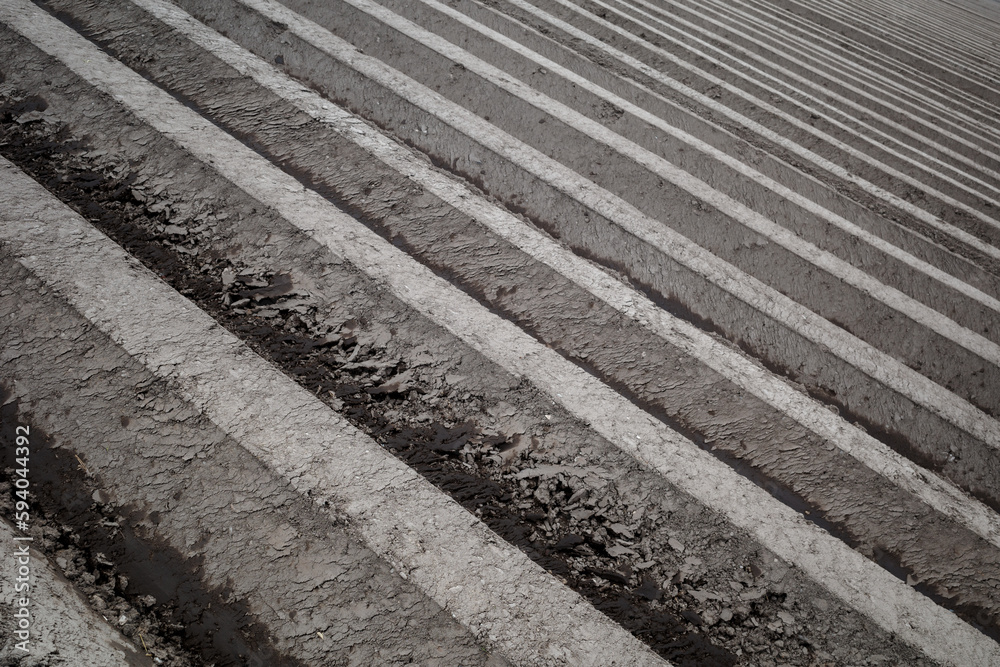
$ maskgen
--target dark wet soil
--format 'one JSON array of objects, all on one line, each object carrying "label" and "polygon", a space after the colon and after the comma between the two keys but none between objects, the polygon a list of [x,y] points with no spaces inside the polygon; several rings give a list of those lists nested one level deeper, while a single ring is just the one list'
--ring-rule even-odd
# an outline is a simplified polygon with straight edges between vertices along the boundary
[{"label": "dark wet soil", "polygon": [[13,479],[15,427],[26,424],[31,429],[31,534],[35,547],[47,555],[101,616],[150,655],[158,666],[187,667],[202,665],[253,667],[301,667],[301,663],[280,654],[274,647],[265,629],[256,624],[248,610],[226,590],[206,590],[201,583],[199,559],[187,558],[169,546],[138,532],[144,512],[136,508],[113,506],[95,483],[84,461],[70,451],[53,445],[52,440],[19,409],[8,388],[0,384],[0,445],[5,473],[0,481],[0,511],[11,517],[16,498],[9,480]]}]

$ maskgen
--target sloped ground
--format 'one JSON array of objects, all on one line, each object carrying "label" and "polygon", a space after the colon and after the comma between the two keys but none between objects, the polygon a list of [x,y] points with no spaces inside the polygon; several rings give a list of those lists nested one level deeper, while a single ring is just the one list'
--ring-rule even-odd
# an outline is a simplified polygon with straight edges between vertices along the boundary
[{"label": "sloped ground", "polygon": [[[56,0],[3,5],[0,149],[4,164],[3,231],[5,516],[17,512],[12,424],[31,424],[33,545],[82,593],[78,626],[155,664],[992,664],[997,660],[1000,332],[997,324],[998,88],[990,6],[603,2],[316,3]],[[8,664],[93,664],[93,649],[47,627],[42,603],[35,610],[36,651],[24,656],[5,635]]]}]

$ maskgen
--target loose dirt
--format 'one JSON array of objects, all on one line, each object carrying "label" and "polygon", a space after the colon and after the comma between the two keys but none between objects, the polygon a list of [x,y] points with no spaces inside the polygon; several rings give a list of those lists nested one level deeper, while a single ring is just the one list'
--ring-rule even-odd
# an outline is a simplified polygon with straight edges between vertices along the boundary
[{"label": "loose dirt", "polygon": [[[676,664],[835,664],[880,659],[877,647],[849,646],[837,638],[851,635],[851,626],[832,601],[797,597],[798,576],[765,552],[746,553],[737,536],[720,534],[721,521],[678,495],[634,502],[598,462],[565,459],[543,449],[525,428],[521,433],[500,432],[490,424],[497,418],[510,419],[520,408],[512,403],[485,408],[453,378],[437,378],[421,365],[419,354],[404,358],[387,351],[390,334],[360,315],[333,326],[318,317],[314,307],[288,272],[255,269],[212,248],[220,218],[185,219],[156,189],[146,187],[126,160],[95,150],[74,135],[49,111],[44,98],[8,89],[3,92],[0,150],[216,319],[449,494],[500,534]],[[100,544],[93,540],[63,559],[67,568],[104,585],[107,595],[125,593],[91,554]],[[170,615],[143,615],[142,600],[106,598],[104,605],[136,611],[135,632],[141,627],[166,643],[171,637]],[[920,664],[920,659],[904,651],[899,657],[907,664]],[[77,533],[50,542],[57,551]],[[175,665],[186,659],[178,647]]]}]

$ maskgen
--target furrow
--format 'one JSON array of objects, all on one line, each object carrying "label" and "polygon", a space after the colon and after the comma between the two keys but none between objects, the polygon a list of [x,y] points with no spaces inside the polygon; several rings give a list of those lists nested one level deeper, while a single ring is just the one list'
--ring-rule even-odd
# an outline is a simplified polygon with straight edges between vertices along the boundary
[{"label": "furrow", "polygon": [[[0,7],[0,314],[3,416],[35,428],[44,480],[32,510],[66,533],[102,572],[72,584],[125,610],[115,624],[151,658],[187,647],[205,661],[274,664],[658,665],[859,664],[879,652],[899,665],[991,665],[1000,662],[1000,226],[983,194],[997,174],[971,132],[992,99],[973,62],[986,63],[986,34],[972,30],[934,67],[908,49],[944,43],[926,31],[958,10],[948,3],[923,14],[903,8],[891,19],[898,35],[857,25],[839,0],[809,8],[783,0],[796,46],[782,49],[760,3],[725,10],[716,3],[337,0],[9,0]],[[849,77],[832,50],[807,58],[801,45],[842,31],[929,74],[911,87],[886,61]],[[986,99],[945,128],[932,125],[955,91],[930,79],[963,68],[961,100]],[[816,130],[774,98],[831,111]],[[838,83],[820,96],[811,75]],[[747,87],[733,77],[750,72],[765,78]],[[935,89],[932,105],[919,107],[924,85]],[[739,44],[706,56],[729,35]]]}]

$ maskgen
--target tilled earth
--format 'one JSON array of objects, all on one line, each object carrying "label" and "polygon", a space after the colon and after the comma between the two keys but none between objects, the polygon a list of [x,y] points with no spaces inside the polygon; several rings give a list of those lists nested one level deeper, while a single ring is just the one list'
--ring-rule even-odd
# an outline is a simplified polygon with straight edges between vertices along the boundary
[{"label": "tilled earth", "polygon": [[[46,456],[45,468],[52,475],[47,489],[59,489],[63,492],[54,498],[52,493],[36,499],[32,505],[31,537],[33,546],[46,555],[86,599],[94,610],[154,659],[155,664],[171,667],[192,667],[215,663],[201,659],[201,649],[192,642],[191,619],[183,618],[171,599],[161,600],[146,591],[171,575],[159,562],[157,575],[150,577],[148,571],[133,579],[124,574],[117,563],[125,551],[130,562],[149,561],[151,548],[136,536],[127,518],[119,513],[119,508],[105,504],[99,491],[86,492],[95,486],[90,482],[84,464],[48,449],[40,440],[37,428],[35,432],[36,459]],[[16,491],[8,481],[0,482],[0,507],[6,515],[13,515]],[[26,423],[18,414],[16,401],[2,407],[4,424]],[[17,662],[8,656],[3,665],[42,664],[23,660]],[[185,574],[190,583],[198,581],[192,567]],[[13,479],[13,468],[5,468],[4,479]],[[6,429],[2,436],[5,447],[10,436]],[[214,595],[218,608],[224,608],[220,598]]]},{"label": "tilled earth", "polygon": [[[999,277],[1000,105],[988,27],[1000,14],[968,1],[892,1],[704,0],[419,0],[7,0],[0,4],[0,182],[0,346],[3,479],[23,485],[28,462],[12,457],[13,424],[31,425],[31,537],[41,550],[36,656],[0,647],[2,664],[100,663],[240,665],[720,665],[992,665],[1000,661],[1000,393]],[[63,644],[50,643],[49,618],[67,618]],[[26,493],[4,483],[0,507],[10,510]],[[0,611],[20,607],[5,577]]]},{"label": "tilled earth", "polygon": [[[441,368],[433,349],[402,350],[384,313],[353,310],[350,299],[325,312],[287,270],[250,263],[225,243],[231,222],[225,212],[200,202],[180,201],[143,167],[89,146],[49,111],[43,97],[2,85],[0,151],[227,328],[484,521],[491,528],[676,665],[789,664],[921,664],[919,656],[881,655],[879,646],[848,643],[855,617],[802,581],[802,576],[764,550],[747,550],[740,532],[722,532],[724,521],[675,491],[644,492],[642,475],[628,475],[566,442],[575,433],[540,405],[518,405],[519,392],[511,391],[511,403],[493,404],[463,386],[463,368]],[[82,464],[74,471],[73,498],[40,499],[45,522],[35,524],[47,554],[110,621],[168,665],[202,664],[208,653],[168,601],[146,594],[107,558],[108,540],[128,526],[120,511],[88,492],[88,472]],[[231,657],[215,656],[216,664],[230,664]],[[536,423],[537,413],[557,426]],[[246,637],[255,636],[249,624],[241,630]]]}]

